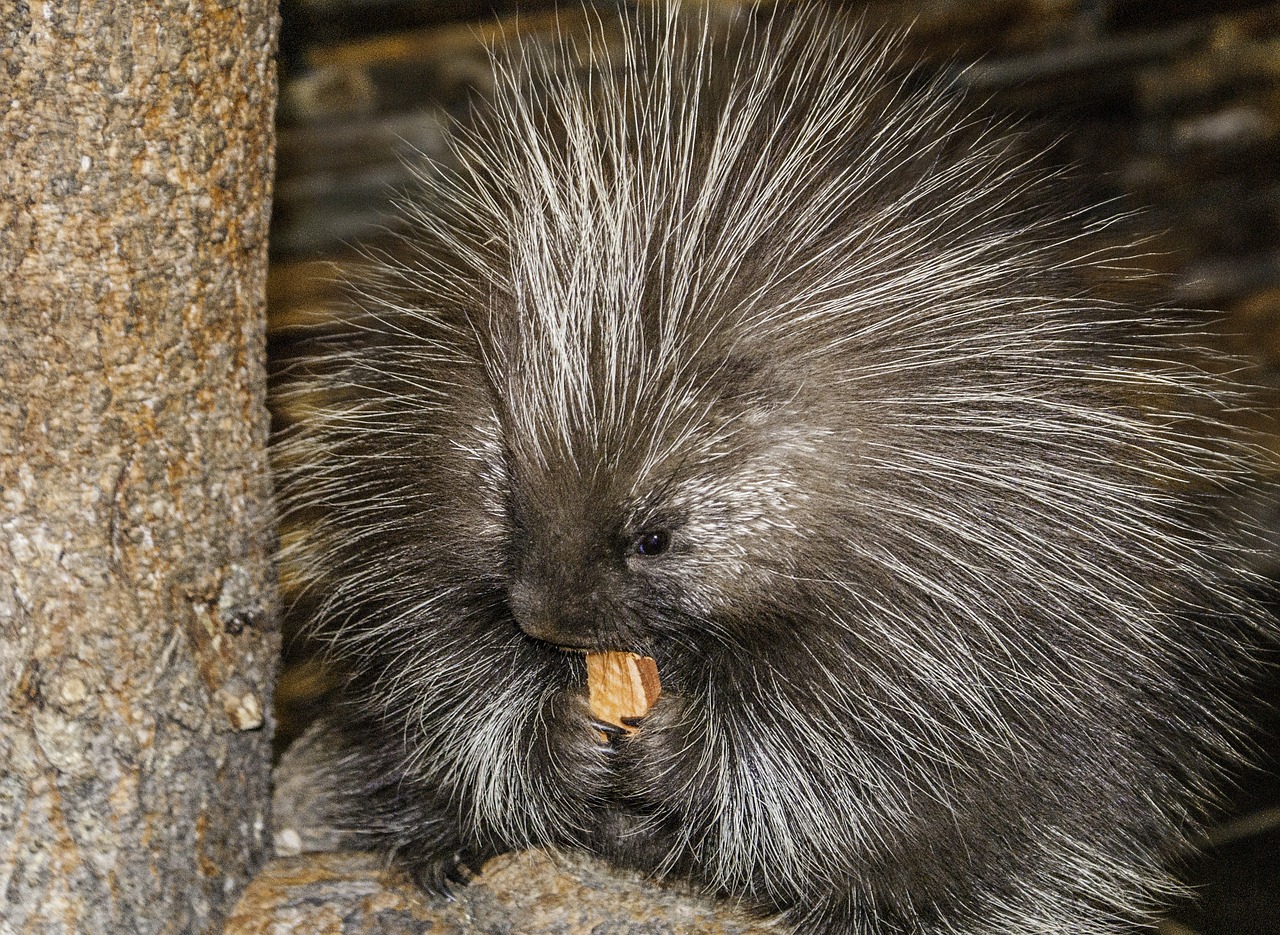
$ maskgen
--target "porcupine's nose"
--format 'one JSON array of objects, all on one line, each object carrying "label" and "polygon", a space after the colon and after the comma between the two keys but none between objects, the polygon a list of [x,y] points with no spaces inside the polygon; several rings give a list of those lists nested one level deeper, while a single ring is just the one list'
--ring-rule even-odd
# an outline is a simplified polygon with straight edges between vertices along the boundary
[{"label": "porcupine's nose", "polygon": [[563,649],[582,650],[590,649],[586,633],[575,623],[582,615],[573,611],[572,603],[552,596],[546,589],[521,581],[511,582],[508,588],[508,605],[517,625],[525,634]]}]

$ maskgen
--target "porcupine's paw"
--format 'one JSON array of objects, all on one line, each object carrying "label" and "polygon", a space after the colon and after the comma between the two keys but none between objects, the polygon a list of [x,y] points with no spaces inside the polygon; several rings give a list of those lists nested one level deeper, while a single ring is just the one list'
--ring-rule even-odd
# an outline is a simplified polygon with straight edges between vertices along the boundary
[{"label": "porcupine's paw", "polygon": [[457,891],[471,882],[475,877],[483,861],[480,857],[465,850],[441,856],[415,859],[404,867],[414,884],[426,894],[450,900],[456,898]]},{"label": "porcupine's paw", "polygon": [[[613,761],[617,752],[612,740],[620,728],[602,722],[591,713],[584,693],[566,691],[550,695],[540,712],[531,721],[533,729],[521,739],[519,767],[526,781],[542,791],[537,800],[524,803],[531,809],[538,809],[544,819],[532,824],[563,829],[573,825],[583,810],[598,807],[608,799],[612,782]],[[522,840],[507,842],[518,846],[563,843],[549,840]]]},{"label": "porcupine's paw", "polygon": [[679,737],[688,733],[693,724],[684,696],[675,692],[667,692],[659,696],[644,715],[622,718],[628,745],[643,748],[653,747],[655,754],[664,745],[678,742]]},{"label": "porcupine's paw", "polygon": [[644,716],[623,719],[629,731],[616,733],[612,738],[613,755],[610,761],[622,794],[626,797],[664,810],[674,803],[653,801],[660,791],[680,789],[688,793],[711,779],[699,775],[700,759],[686,754],[698,740],[698,727],[687,708],[683,696],[673,693],[662,694]]}]

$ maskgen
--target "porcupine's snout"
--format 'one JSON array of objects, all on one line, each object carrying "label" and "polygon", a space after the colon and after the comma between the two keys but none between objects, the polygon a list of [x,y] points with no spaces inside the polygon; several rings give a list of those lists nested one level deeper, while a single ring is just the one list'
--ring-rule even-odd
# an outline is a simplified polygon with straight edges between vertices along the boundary
[{"label": "porcupine's snout", "polygon": [[509,609],[516,624],[526,635],[566,650],[588,651],[615,648],[610,637],[617,636],[611,623],[619,616],[609,592],[614,570],[608,567],[605,545],[590,537],[559,529],[553,534],[530,537],[520,550],[507,591]]},{"label": "porcupine's snout", "polygon": [[590,601],[582,596],[564,592],[558,589],[517,580],[510,586],[508,592],[508,604],[516,624],[526,635],[564,649],[585,650],[593,648]]}]

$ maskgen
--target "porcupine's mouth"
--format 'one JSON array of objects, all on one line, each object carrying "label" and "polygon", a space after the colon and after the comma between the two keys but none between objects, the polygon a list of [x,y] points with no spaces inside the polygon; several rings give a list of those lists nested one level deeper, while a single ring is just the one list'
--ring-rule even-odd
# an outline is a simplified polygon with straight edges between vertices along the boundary
[{"label": "porcupine's mouth", "polygon": [[517,620],[517,625],[523,634],[535,642],[562,652],[583,655],[598,653],[625,653],[638,651],[613,645],[606,645],[602,643],[571,643],[558,639],[550,639],[545,636],[532,632]]},{"label": "porcupine's mouth", "polygon": [[563,654],[582,658],[585,681],[562,686],[565,691],[585,696],[594,731],[603,742],[612,745],[638,730],[661,691],[657,664],[653,658],[643,651],[619,648],[618,643],[599,640],[569,641],[564,637],[578,635],[569,628],[557,626],[543,616],[529,613],[521,614],[518,607],[512,607],[512,620],[521,633],[534,643]]}]

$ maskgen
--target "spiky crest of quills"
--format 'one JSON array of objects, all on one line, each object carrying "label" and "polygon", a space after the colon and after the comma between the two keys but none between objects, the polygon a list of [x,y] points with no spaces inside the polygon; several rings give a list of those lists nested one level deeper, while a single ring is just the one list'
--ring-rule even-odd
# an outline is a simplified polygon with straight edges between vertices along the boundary
[{"label": "spiky crest of quills", "polygon": [[[1109,262],[1082,219],[1053,203],[1055,186],[1007,132],[975,116],[937,81],[918,87],[898,75],[898,41],[807,9],[721,29],[709,16],[660,10],[630,15],[620,36],[600,25],[589,42],[502,52],[491,109],[455,132],[453,168],[423,167],[423,191],[402,204],[410,226],[402,247],[358,276],[347,322],[294,367],[278,398],[306,415],[275,447],[290,538],[284,569],[313,598],[315,622],[351,679],[330,773],[351,790],[347,824],[435,883],[493,853],[534,845],[584,849],[780,912],[803,933],[1108,933],[1145,914],[1173,885],[1162,868],[1229,759],[1262,628],[1245,569],[1249,538],[1220,508],[1252,468],[1244,445],[1205,438],[1205,412],[1228,401],[1226,385],[1154,349],[1160,327],[1093,288]],[[524,606],[539,606],[588,647],[639,650],[657,659],[665,694],[634,737],[600,744],[585,709],[581,658],[522,632]],[[655,526],[671,532],[671,550],[651,560],[626,552],[628,538]]]}]

